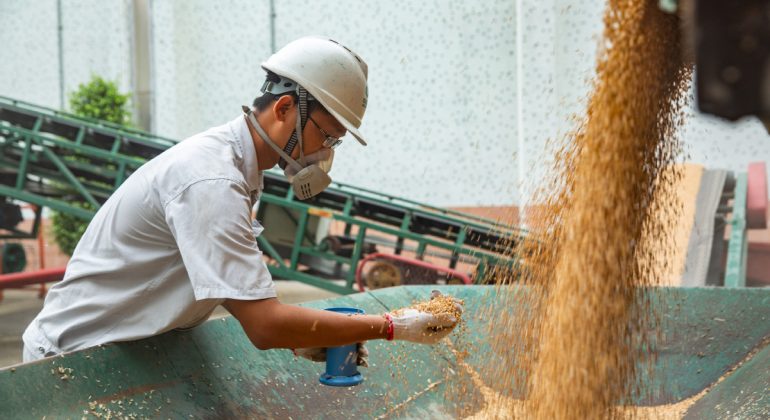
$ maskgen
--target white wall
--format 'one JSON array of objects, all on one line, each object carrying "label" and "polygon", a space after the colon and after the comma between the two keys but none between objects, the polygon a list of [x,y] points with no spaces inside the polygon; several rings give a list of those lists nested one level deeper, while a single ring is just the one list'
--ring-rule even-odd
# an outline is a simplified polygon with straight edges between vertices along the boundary
[{"label": "white wall", "polygon": [[57,29],[57,9],[55,0],[44,0],[33,2],[22,0],[0,0],[0,95],[6,96],[59,108],[60,101]]},{"label": "white wall", "polygon": [[152,1],[152,17],[154,97],[154,125],[158,134],[174,138],[184,138],[213,126],[220,125],[241,114],[240,105],[251,103],[265,76],[259,66],[260,60],[270,55],[268,1],[228,1],[187,0],[183,1]]},{"label": "white wall", "polygon": [[415,2],[393,2],[349,0],[316,2],[307,12],[304,0],[280,1],[278,45],[282,45],[297,37],[318,31],[346,43],[368,61],[370,79],[368,109],[362,128],[371,140],[368,148],[362,148],[351,142],[345,145],[333,174],[343,181],[442,205],[483,205],[515,200],[516,161],[515,157],[516,119],[514,40],[514,3],[509,1],[434,0]]},{"label": "white wall", "polygon": [[63,0],[63,28],[64,64],[65,92],[76,90],[78,84],[88,82],[92,75],[100,75],[116,82],[122,91],[132,91],[132,17],[131,0]]},{"label": "white wall", "polygon": [[544,178],[552,156],[548,143],[561,139],[574,125],[574,117],[583,112],[590,87],[590,81],[593,75],[597,41],[602,27],[603,1],[584,2],[578,7],[575,1],[554,0],[528,1],[517,1],[521,6],[520,19],[517,23],[517,64],[520,68],[517,86],[521,102],[520,125],[518,140],[519,173],[517,178],[520,194],[517,204],[524,205]]},{"label": "white wall", "polygon": [[[1,0],[0,5],[0,79],[0,95],[6,96],[60,109],[60,78],[57,0],[28,1],[20,0]],[[67,107],[69,93],[77,88],[78,84],[87,82],[94,73],[117,82],[121,90],[131,90],[131,16],[130,0],[65,0],[62,9],[62,25],[64,106]]]},{"label": "white wall", "polygon": [[[546,140],[558,138],[571,128],[569,116],[581,111],[586,97],[601,29],[603,0],[428,0],[424,1],[326,0],[276,0],[276,43],[279,47],[296,38],[308,34],[326,34],[349,46],[367,60],[370,69],[369,106],[362,128],[371,142],[365,149],[350,141],[341,147],[332,173],[333,179],[434,204],[461,206],[522,204],[547,167]],[[264,75],[258,64],[270,55],[269,1],[156,0],[151,2],[153,115],[156,133],[180,139],[233,118],[257,94]],[[54,107],[59,107],[59,80],[56,0],[0,0],[0,94]],[[132,90],[132,0],[67,0],[63,2],[64,87],[68,93],[95,73],[118,82],[122,90]],[[688,159],[712,167],[743,170],[750,160],[770,160],[770,138],[755,120],[732,125],[702,116],[691,117],[682,133]]]},{"label": "white wall", "polygon": [[[370,143],[365,149],[351,141],[344,144],[337,155],[332,175],[335,180],[443,205],[511,203],[516,200],[516,160],[514,156],[516,132],[513,2],[440,1],[405,2],[276,0],[276,43],[278,47],[304,35],[321,34],[330,36],[359,53],[369,64],[369,106],[362,128]],[[258,65],[269,56],[269,2],[233,1],[226,8],[215,2],[189,0],[185,2],[153,2],[157,122],[158,133],[173,137],[184,137],[237,116],[241,104],[252,102],[265,76]]]}]

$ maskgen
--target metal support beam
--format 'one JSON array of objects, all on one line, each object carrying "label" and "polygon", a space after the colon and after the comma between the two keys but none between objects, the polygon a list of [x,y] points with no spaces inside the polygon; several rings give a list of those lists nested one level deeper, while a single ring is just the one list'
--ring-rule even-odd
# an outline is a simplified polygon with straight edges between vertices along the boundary
[{"label": "metal support beam", "polygon": [[57,0],[57,39],[58,51],[59,77],[59,109],[65,109],[65,97],[64,62],[63,39],[63,17],[62,0]]},{"label": "metal support beam", "polygon": [[54,210],[74,215],[85,220],[89,220],[93,217],[94,212],[72,206],[64,201],[52,199],[34,194],[25,191],[21,191],[8,187],[4,185],[0,185],[0,196],[12,197],[21,201],[50,208]]},{"label": "metal support beam", "polygon": [[47,147],[41,146],[44,154],[59,170],[67,179],[70,183],[94,208],[99,209],[100,204],[67,167],[61,159],[57,156]]},{"label": "metal support beam", "polygon": [[306,230],[308,219],[308,213],[306,208],[305,211],[300,214],[299,223],[298,221],[296,229],[295,239],[292,252],[290,262],[290,267],[296,270],[299,258],[299,254],[302,244]]},{"label": "metal support beam", "polygon": [[261,236],[257,237],[257,241],[259,245],[261,250],[263,250],[282,268],[288,268],[283,260],[283,259],[267,239]]},{"label": "metal support beam", "polygon": [[737,182],[735,188],[735,196],[733,206],[732,218],[730,222],[731,229],[725,273],[725,287],[745,287],[746,281],[746,267],[748,251],[746,224],[747,177],[745,173],[737,174]]},{"label": "metal support beam", "polygon": [[346,288],[352,289],[355,278],[355,268],[357,265],[362,254],[363,249],[363,245],[365,242],[367,228],[363,226],[359,226],[355,244],[353,250],[351,258],[351,267],[348,273],[346,280]]},{"label": "metal support beam", "polygon": [[152,84],[152,38],[151,7],[150,0],[133,0],[133,7],[133,70],[134,100],[135,114],[137,118],[136,122],[143,130],[153,131],[152,118],[153,93]]}]

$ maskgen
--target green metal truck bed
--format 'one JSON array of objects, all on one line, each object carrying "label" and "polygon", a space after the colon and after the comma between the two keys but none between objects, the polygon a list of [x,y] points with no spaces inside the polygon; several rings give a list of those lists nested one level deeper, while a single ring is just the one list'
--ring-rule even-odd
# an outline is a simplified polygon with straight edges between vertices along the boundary
[{"label": "green metal truck bed", "polygon": [[[0,418],[77,418],[109,413],[140,418],[438,418],[472,413],[476,408],[470,404],[480,396],[472,386],[462,389],[457,385],[468,382],[467,373],[459,365],[445,344],[433,347],[381,341],[369,343],[371,367],[364,370],[365,383],[349,389],[325,387],[317,382],[324,366],[296,358],[287,350],[260,351],[253,348],[235,320],[229,317],[210,321],[190,331],[174,332],[135,342],[112,344],[0,370]],[[744,418],[765,418],[768,409],[770,313],[770,289],[662,288],[653,290],[660,305],[664,332],[654,376],[641,378],[648,397],[633,402],[638,405],[662,405],[682,401],[707,389],[755,350],[757,354],[699,399],[689,410],[692,418],[720,418],[728,409]],[[466,360],[476,370],[491,357],[482,332],[487,322],[476,318],[496,289],[491,286],[447,286],[439,288],[466,301],[466,331],[452,337],[459,349],[463,340],[474,343],[475,353]],[[384,289],[305,304],[310,307],[355,306],[374,314],[407,305],[428,295],[431,287],[413,286]]]}]

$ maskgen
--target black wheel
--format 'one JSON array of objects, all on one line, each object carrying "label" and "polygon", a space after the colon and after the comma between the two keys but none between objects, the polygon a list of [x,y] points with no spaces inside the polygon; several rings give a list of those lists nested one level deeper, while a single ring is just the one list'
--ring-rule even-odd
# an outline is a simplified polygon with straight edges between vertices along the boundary
[{"label": "black wheel", "polygon": [[25,250],[22,245],[15,243],[7,243],[2,246],[2,273],[11,273],[20,272],[25,269],[27,262]]}]

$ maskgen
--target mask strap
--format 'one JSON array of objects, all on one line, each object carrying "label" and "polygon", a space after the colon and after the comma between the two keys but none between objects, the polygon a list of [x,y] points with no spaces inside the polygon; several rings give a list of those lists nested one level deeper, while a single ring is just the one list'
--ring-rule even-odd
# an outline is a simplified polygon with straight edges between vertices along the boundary
[{"label": "mask strap", "polygon": [[303,166],[298,163],[292,158],[274,142],[272,140],[259,124],[250,108],[246,106],[242,106],[242,109],[248,122],[257,132],[260,137],[284,160],[284,167],[289,164],[298,172],[302,170]]}]

